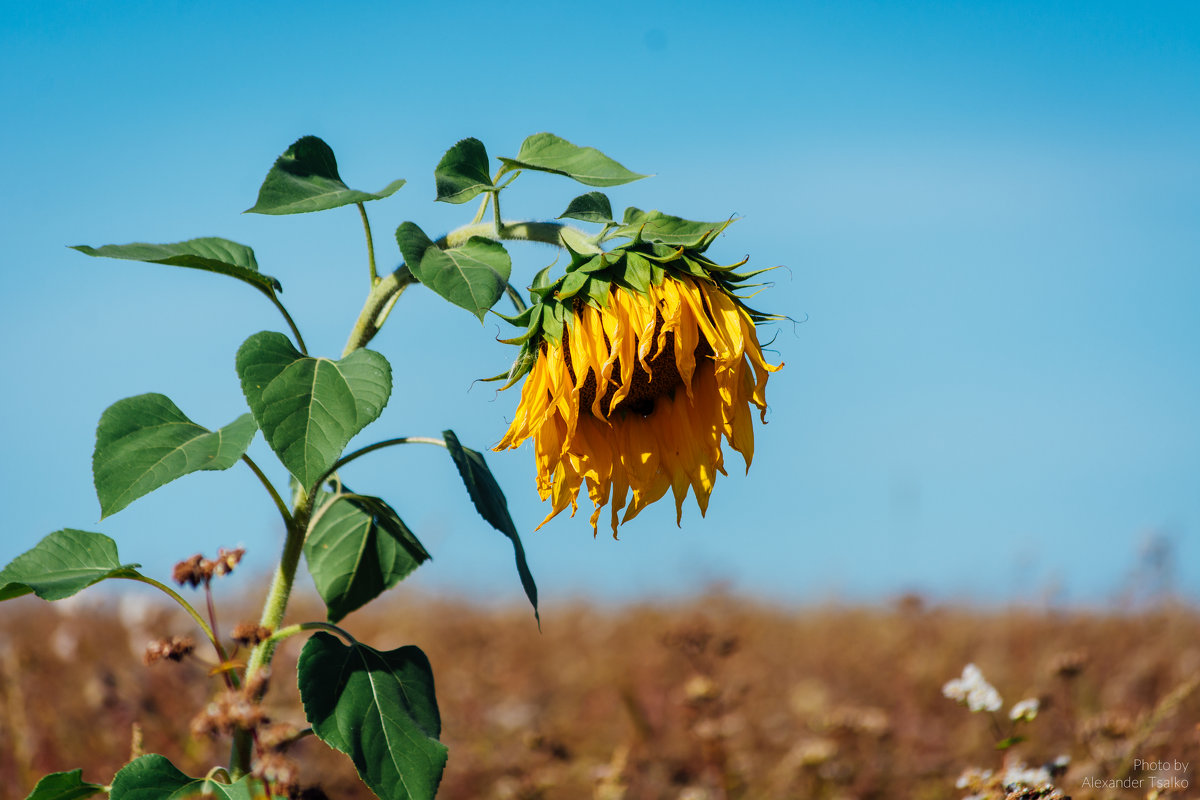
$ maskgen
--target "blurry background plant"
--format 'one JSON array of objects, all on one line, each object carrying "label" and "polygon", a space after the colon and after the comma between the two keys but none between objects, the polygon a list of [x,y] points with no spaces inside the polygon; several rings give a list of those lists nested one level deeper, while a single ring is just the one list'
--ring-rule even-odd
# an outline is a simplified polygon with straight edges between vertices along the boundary
[{"label": "blurry background plant", "polygon": [[[506,500],[480,452],[463,447],[452,430],[439,436],[391,436],[346,453],[350,441],[380,416],[392,393],[393,371],[387,357],[366,348],[385,323],[406,288],[417,281],[481,319],[503,295],[510,298],[523,328],[521,356],[506,376],[510,386],[523,376],[532,361],[571,341],[575,371],[535,383],[522,405],[565,383],[551,398],[572,408],[570,417],[537,420],[539,463],[555,450],[554,489],[556,514],[580,491],[582,475],[599,512],[615,479],[614,518],[631,483],[636,511],[674,487],[678,504],[690,481],[704,509],[724,436],[751,460],[750,402],[764,412],[766,373],[753,325],[772,317],[748,310],[732,290],[748,278],[708,260],[702,253],[728,224],[700,223],[631,207],[617,223],[607,197],[596,190],[578,197],[558,216],[602,225],[593,235],[559,221],[506,221],[501,215],[501,193],[526,171],[561,175],[590,186],[614,186],[643,178],[596,150],[542,132],[526,138],[514,158],[503,158],[494,178],[483,143],[466,138],[447,151],[434,171],[437,200],[458,205],[483,196],[473,220],[434,242],[412,221],[395,230],[404,264],[380,275],[366,203],[387,198],[406,183],[396,179],[375,194],[351,189],[342,181],[332,149],[318,137],[304,136],[289,147],[270,169],[249,212],[281,216],[356,206],[366,238],[368,294],[339,360],[310,356],[299,327],[280,299],[281,281],[260,272],[253,250],[237,242],[211,237],[170,244],[76,246],[83,254],[194,269],[234,278],[261,292],[278,309],[291,335],[266,331],[249,336],[237,351],[236,370],[249,411],[215,432],[196,424],[163,394],[142,394],[115,402],[100,418],[93,459],[94,485],[104,517],[186,474],[245,464],[273,501],[287,533],[258,623],[241,622],[229,638],[218,624],[211,583],[234,570],[246,551],[221,549],[213,560],[198,554],[176,564],[172,577],[180,587],[203,588],[205,615],[174,590],[119,559],[114,541],[103,534],[72,529],[57,530],[0,571],[0,601],[32,593],[46,600],[63,600],[105,579],[128,579],[157,587],[187,611],[213,649],[210,673],[224,685],[190,725],[195,735],[232,738],[229,767],[214,766],[191,778],[160,754],[141,754],[140,736],[131,760],[107,785],[86,782],[78,770],[47,775],[32,792],[34,800],[107,792],[116,800],[147,794],[297,797],[306,791],[286,750],[309,734],[350,757],[363,781],[383,799],[412,800],[434,797],[447,759],[430,662],[418,647],[375,650],[335,624],[402,580],[431,556],[387,499],[350,490],[338,474],[348,463],[388,447],[431,443],[447,450],[479,515],[511,540],[521,583],[537,615],[537,591]],[[274,720],[263,706],[277,644],[301,633],[311,633],[296,666],[307,728]],[[529,307],[510,279],[512,264],[502,240],[539,242],[566,249],[572,256],[561,279],[548,266],[534,278]],[[302,554],[326,608],[326,621],[283,624]],[[259,431],[290,475],[290,492],[281,493],[246,450]],[[193,638],[174,636],[150,643],[145,662],[181,661],[196,653]],[[641,317],[613,316],[619,291],[640,299]],[[663,428],[655,437],[621,435],[626,420]],[[580,415],[588,419],[586,453],[572,443]],[[632,409],[620,405],[626,397],[648,391]],[[594,403],[587,410],[580,391],[589,386]],[[598,314],[608,314],[605,324],[587,325]],[[626,242],[611,251],[603,246],[614,239]]]},{"label": "blurry background plant", "polygon": [[[488,608],[453,597],[431,598],[404,584],[342,623],[356,638],[384,649],[418,641],[436,668],[443,737],[451,752],[439,793],[440,800],[498,800],[602,797],[615,800],[883,797],[958,800],[972,792],[954,786],[969,766],[1002,774],[1008,751],[1035,769],[1066,753],[1072,762],[1055,784],[1073,798],[1146,800],[1152,771],[1135,771],[1141,787],[1110,789],[1083,786],[1084,779],[1114,776],[1126,752],[1148,761],[1190,763],[1175,779],[1192,787],[1162,797],[1194,797],[1200,693],[1170,699],[1200,665],[1200,615],[1186,607],[1166,605],[1136,613],[1047,614],[1039,610],[973,611],[909,599],[890,607],[785,609],[716,593],[687,601],[604,609],[588,603],[555,606],[539,632],[516,597]],[[150,634],[177,635],[191,629],[187,615],[138,595],[139,605],[110,596],[88,602],[46,604],[31,598],[15,599],[0,624],[0,799],[19,800],[38,775],[66,764],[83,766],[86,776],[112,774],[129,756],[132,725],[141,726],[142,738],[191,775],[226,755],[223,741],[191,737],[188,724],[207,696],[204,665],[193,659],[144,667],[138,659]],[[1028,739],[1006,752],[997,751],[990,721],[943,697],[941,687],[969,658],[984,666],[986,678],[1011,698],[1040,697],[1037,719],[1019,728]],[[370,798],[350,763],[310,736],[288,750],[304,784],[320,781],[331,799]],[[297,652],[285,646],[277,656],[275,681],[264,707],[277,720],[301,720],[299,696],[284,678],[294,668]],[[297,596],[297,618],[319,617],[323,607],[315,593]],[[232,621],[255,613],[250,600],[230,600],[221,612]]]}]

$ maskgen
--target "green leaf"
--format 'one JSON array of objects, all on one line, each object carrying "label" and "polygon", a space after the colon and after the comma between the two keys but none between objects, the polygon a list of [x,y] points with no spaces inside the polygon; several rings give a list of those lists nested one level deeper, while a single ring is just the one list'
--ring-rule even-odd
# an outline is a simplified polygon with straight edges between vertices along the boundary
[{"label": "green leaf", "polygon": [[295,142],[277,159],[260,188],[256,204],[246,212],[279,215],[312,212],[389,197],[407,182],[402,179],[394,181],[377,193],[368,193],[349,189],[340,177],[333,151],[323,140],[314,136],[305,136]]},{"label": "green leaf", "polygon": [[523,142],[516,159],[500,158],[505,166],[504,172],[516,170],[536,170],[568,176],[585,185],[603,187],[625,184],[648,176],[632,172],[594,148],[578,146],[550,133],[536,133]]},{"label": "green leaf", "polygon": [[146,754],[130,762],[117,773],[111,785],[110,800],[178,800],[202,796],[216,798],[220,800],[252,800],[256,795],[247,776],[230,785],[211,779],[189,777],[173,765],[166,757],[156,754]]},{"label": "green leaf", "polygon": [[644,241],[673,246],[681,246],[693,247],[703,242],[706,238],[710,240],[731,224],[733,220],[718,222],[693,221],[655,211],[646,212],[630,206],[625,212],[622,225],[612,231],[611,235],[632,238],[639,238]]},{"label": "green leaf", "polygon": [[455,204],[467,202],[482,192],[492,190],[494,186],[489,173],[489,162],[485,147],[477,138],[467,138],[460,141],[447,151],[435,169],[435,179],[437,192],[436,200]]},{"label": "green leaf", "polygon": [[157,244],[135,243],[123,245],[106,245],[96,249],[85,245],[75,246],[71,248],[90,256],[112,258],[192,268],[230,276],[249,284],[270,297],[282,289],[278,280],[259,272],[253,249],[223,238],[205,237],[172,244]]},{"label": "green leaf", "polygon": [[633,288],[641,294],[648,293],[651,280],[651,262],[640,254],[631,251],[626,253],[625,260],[625,268],[622,278]]},{"label": "green leaf", "polygon": [[452,430],[444,430],[443,434],[448,450],[457,468],[474,506],[487,522],[510,539],[513,545],[516,565],[523,588],[535,611],[535,617],[539,622],[536,585],[528,565],[521,540],[508,510],[506,499],[503,493],[480,452],[463,447]]},{"label": "green leaf", "polygon": [[305,541],[304,551],[310,573],[327,608],[328,622],[335,623],[398,583],[430,557],[428,553],[392,508],[380,498],[354,495],[336,500],[320,517]]},{"label": "green leaf", "polygon": [[27,796],[26,800],[79,800],[93,795],[104,790],[103,786],[82,781],[82,769],[77,769],[69,772],[58,772],[47,775],[38,781],[31,794]]},{"label": "green leaf", "polygon": [[32,593],[48,601],[64,599],[106,578],[139,576],[135,569],[141,564],[123,564],[119,561],[115,541],[101,534],[72,529],[63,529],[50,534],[44,538],[34,547],[16,558],[0,572],[0,601]]},{"label": "green leaf", "polygon": [[433,800],[447,760],[447,748],[438,741],[441,725],[435,697],[433,675],[427,657],[415,645],[384,652],[356,643],[344,646],[329,633],[318,632],[305,644],[298,662],[298,683],[305,714],[315,734],[333,748],[349,756],[363,781],[381,800]]},{"label": "green leaf", "polygon": [[1017,735],[1015,736],[1011,736],[997,742],[994,749],[1001,750],[1006,750],[1026,740],[1024,736]]},{"label": "green leaf", "polygon": [[245,452],[257,430],[252,414],[244,414],[228,425],[214,432],[192,422],[165,395],[150,393],[120,400],[106,410],[100,419],[93,457],[93,476],[103,518],[123,509],[135,500],[184,475],[201,470],[225,470],[237,463]]},{"label": "green leaf", "polygon": [[603,193],[592,191],[574,198],[569,204],[567,208],[558,218],[573,218],[588,222],[605,223],[612,221],[612,210],[610,201]]},{"label": "green leaf", "polygon": [[392,387],[390,365],[381,354],[360,348],[339,361],[301,355],[284,334],[264,331],[249,337],[237,352],[236,366],[247,402],[264,437],[286,467],[304,487],[311,488],[331,468],[353,436],[378,417],[389,398]]},{"label": "green leaf", "polygon": [[396,230],[396,238],[407,265],[417,279],[444,298],[476,315],[482,322],[486,313],[503,294],[511,271],[511,259],[501,244],[481,237],[472,237],[462,246],[443,250],[438,248],[415,223],[405,222]]}]

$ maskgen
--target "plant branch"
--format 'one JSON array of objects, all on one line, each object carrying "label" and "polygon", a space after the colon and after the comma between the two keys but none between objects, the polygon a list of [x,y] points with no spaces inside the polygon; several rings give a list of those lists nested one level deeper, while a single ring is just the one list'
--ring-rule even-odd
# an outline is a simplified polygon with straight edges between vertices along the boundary
[{"label": "plant branch", "polygon": [[527,306],[520,294],[510,283],[506,282],[505,287],[505,293],[509,298],[518,314],[522,313],[527,310]]},{"label": "plant branch", "polygon": [[[140,575],[122,575],[117,577],[144,583],[153,586],[166,594],[182,607],[197,624],[212,644],[218,656],[222,663],[227,662],[228,658],[213,629],[200,613],[184,598],[177,592],[166,585],[154,579]],[[237,676],[232,674],[233,683],[237,685]]]},{"label": "plant branch", "polygon": [[373,288],[379,281],[377,273],[372,233],[366,211],[363,203],[359,201],[356,205],[360,213],[364,228],[366,239],[369,265],[370,283]]},{"label": "plant branch", "polygon": [[255,474],[271,496],[285,523],[290,524],[292,520],[291,513],[273,485],[253,460],[247,455],[243,454],[242,459]]},{"label": "plant branch", "polygon": [[409,437],[397,437],[371,444],[350,453],[339,459],[321,479],[317,485],[324,482],[331,475],[350,462],[362,456],[380,449],[391,446],[414,443],[429,444],[446,447],[444,439],[432,437],[413,436]]},{"label": "plant branch", "polygon": [[283,316],[296,340],[297,347],[304,355],[308,355],[306,346],[302,336],[296,324],[291,316],[273,290],[267,294],[270,299]]}]

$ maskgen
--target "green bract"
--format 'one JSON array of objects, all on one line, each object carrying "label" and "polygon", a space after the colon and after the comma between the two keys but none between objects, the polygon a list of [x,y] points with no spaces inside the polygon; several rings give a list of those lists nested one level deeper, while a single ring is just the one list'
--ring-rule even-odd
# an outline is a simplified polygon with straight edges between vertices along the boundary
[{"label": "green bract", "polygon": [[[749,308],[737,290],[759,285],[744,282],[768,269],[742,273],[736,271],[746,260],[727,266],[720,265],[705,256],[705,251],[734,220],[717,223],[696,222],[652,211],[629,208],[625,212],[623,225],[606,228],[605,238],[630,238],[627,243],[597,254],[584,254],[568,249],[572,257],[562,276],[555,280],[548,278],[548,269],[538,273],[529,289],[531,305],[516,316],[500,316],[515,326],[525,328],[521,335],[500,341],[521,347],[509,371],[483,380],[492,381],[505,380],[504,389],[512,386],[531,370],[543,340],[559,344],[574,305],[580,301],[606,308],[612,286],[645,294],[651,285],[660,286],[667,276],[687,276],[719,286],[742,307],[755,323],[781,318]],[[602,206],[598,199],[591,197],[587,202],[578,197],[571,205],[580,208]]]}]

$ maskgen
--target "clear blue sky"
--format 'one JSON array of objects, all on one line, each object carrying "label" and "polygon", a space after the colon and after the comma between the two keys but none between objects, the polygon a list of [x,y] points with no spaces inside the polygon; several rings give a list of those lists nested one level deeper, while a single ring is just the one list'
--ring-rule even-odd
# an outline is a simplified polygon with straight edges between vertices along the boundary
[{"label": "clear blue sky", "polygon": [[[232,357],[246,335],[282,325],[269,303],[236,282],[191,271],[88,258],[65,246],[223,236],[255,247],[262,270],[283,280],[284,297],[315,353],[338,355],[367,285],[361,228],[354,209],[283,218],[243,215],[273,159],[298,136],[315,133],[333,145],[348,184],[371,192],[400,176],[410,181],[395,197],[368,205],[384,261],[398,260],[391,232],[407,218],[436,233],[462,223],[469,207],[433,203],[432,169],[444,150],[464,135],[482,138],[492,155],[513,155],[525,135],[546,129],[657,177],[610,191],[615,206],[637,205],[695,218],[743,217],[714,248],[717,257],[786,267],[758,304],[803,321],[775,327],[774,354],[788,364],[769,384],[770,409],[750,475],[720,480],[706,520],[690,505],[678,530],[668,502],[623,529],[621,542],[592,537],[585,513],[531,533],[546,511],[535,495],[530,450],[488,456],[522,531],[546,610],[576,594],[619,600],[676,595],[720,580],[745,593],[781,599],[881,599],[909,589],[985,603],[1032,599],[1054,586],[1067,601],[1104,601],[1124,588],[1148,531],[1171,539],[1179,582],[1196,597],[1200,574],[1200,5],[1041,1],[1021,3],[771,3],[521,4],[502,16],[494,3],[8,3],[0,14],[0,139],[5,155],[3,336],[7,375],[0,398],[0,434],[5,441],[3,562],[62,526],[105,532],[154,575],[194,552],[244,543],[254,568],[273,565],[282,534],[271,504],[245,468],[188,476],[101,523],[89,472],[95,422],[113,400],[151,390],[166,393],[197,422],[216,428],[244,411]],[[512,357],[493,318],[484,326],[420,288],[407,293],[375,347],[393,360],[397,385],[387,412],[362,438],[454,430],[479,450],[499,440],[518,398],[472,380],[501,371]],[[388,498],[436,557],[410,580],[424,587],[520,603],[509,546],[466,506],[450,461],[435,448],[397,448],[347,470],[348,483]],[[564,179],[527,174],[506,194],[506,216],[555,216],[581,188]],[[549,252],[512,247],[515,276],[527,281]],[[260,437],[251,452],[270,462]]]}]

